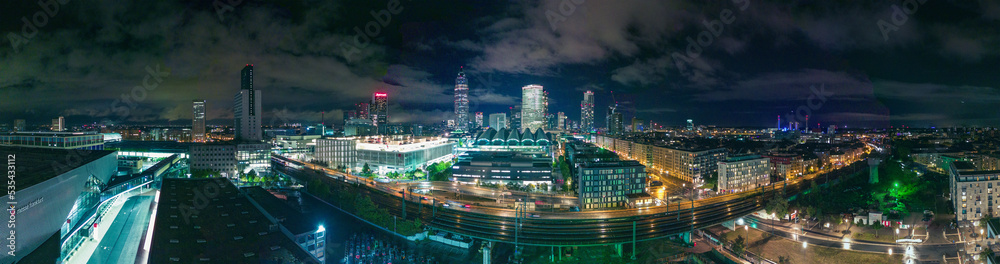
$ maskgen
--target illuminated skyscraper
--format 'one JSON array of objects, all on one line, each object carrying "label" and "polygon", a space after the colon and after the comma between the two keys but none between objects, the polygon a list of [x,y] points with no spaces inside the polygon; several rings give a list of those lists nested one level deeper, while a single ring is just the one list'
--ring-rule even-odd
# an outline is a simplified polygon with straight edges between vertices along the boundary
[{"label": "illuminated skyscraper", "polygon": [[360,102],[356,104],[355,105],[356,109],[355,110],[355,118],[362,119],[371,119],[369,108],[370,107],[370,103],[366,102]]},{"label": "illuminated skyscraper", "polygon": [[234,97],[234,110],[235,138],[239,140],[262,140],[261,119],[262,115],[261,111],[261,92],[254,89],[253,82],[253,65],[248,64],[241,70],[241,89]]},{"label": "illuminated skyscraper", "polygon": [[581,104],[581,129],[584,132],[589,132],[593,131],[594,127],[594,95],[592,91],[586,91],[584,94],[584,98]]},{"label": "illuminated skyscraper", "polygon": [[371,115],[373,122],[375,126],[385,126],[387,123],[387,118],[388,98],[387,93],[381,92],[377,92],[373,94],[372,103],[369,108],[370,108],[369,114]]},{"label": "illuminated skyscraper", "polygon": [[567,129],[566,124],[566,116],[564,112],[557,112],[557,129]]},{"label": "illuminated skyscraper", "polygon": [[205,119],[206,111],[205,113],[206,101],[204,100],[193,100],[193,114],[191,135],[194,142],[204,142],[206,137],[205,130],[206,126],[205,123]]},{"label": "illuminated skyscraper", "polygon": [[545,101],[546,101],[542,85],[528,85],[523,87],[522,88],[522,96],[521,123],[522,129],[528,129],[533,131],[546,126],[545,105]]},{"label": "illuminated skyscraper", "polygon": [[509,126],[507,127],[511,130],[515,130],[520,131],[522,127],[521,123],[522,119],[521,117],[522,113],[521,109],[521,105],[516,105],[510,108],[510,112],[508,120]]},{"label": "illuminated skyscraper", "polygon": [[476,112],[475,117],[475,126],[478,127],[483,127],[484,123],[483,124],[484,120],[483,121],[484,116],[483,112]]},{"label": "illuminated skyscraper", "polygon": [[467,131],[470,123],[469,114],[469,101],[468,96],[469,90],[466,78],[463,70],[460,69],[456,81],[454,92],[454,110],[456,118],[456,129]]}]

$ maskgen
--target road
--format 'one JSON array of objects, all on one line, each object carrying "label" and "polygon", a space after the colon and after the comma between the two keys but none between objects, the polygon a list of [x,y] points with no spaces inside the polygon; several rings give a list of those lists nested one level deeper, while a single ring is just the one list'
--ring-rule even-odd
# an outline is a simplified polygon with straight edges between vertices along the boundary
[{"label": "road", "polygon": [[904,261],[912,259],[924,262],[940,261],[945,258],[949,259],[958,257],[958,252],[964,245],[960,243],[948,243],[932,244],[928,243],[910,244],[900,244],[869,242],[858,242],[827,234],[815,232],[803,232],[800,230],[795,230],[782,224],[771,225],[770,221],[757,219],[758,229],[762,231],[774,234],[791,240],[803,242],[814,245],[858,251],[889,254],[891,249],[892,254],[904,254]]},{"label": "road", "polygon": [[[407,196],[406,214],[409,219],[416,217],[433,228],[493,241],[503,241],[542,246],[557,245],[589,245],[610,244],[657,239],[711,226],[759,211],[774,194],[784,188],[788,197],[808,188],[813,181],[822,182],[826,180],[861,171],[868,167],[864,160],[829,173],[829,177],[807,177],[787,182],[787,188],[784,182],[737,194],[727,194],[691,202],[675,203],[664,206],[611,210],[591,210],[580,212],[533,212],[521,219],[515,218],[515,211],[511,209],[476,206],[469,208],[454,207],[448,208],[440,207],[440,200],[423,201],[413,195]],[[306,181],[321,180],[324,184],[335,185],[349,184],[363,186],[362,192],[372,198],[373,202],[387,209],[394,215],[402,215],[403,202],[398,185],[379,183],[275,155],[271,166],[277,171]],[[519,232],[515,232],[517,220],[521,222]],[[434,205],[434,210],[426,210]]]},{"label": "road", "polygon": [[135,263],[136,257],[141,239],[149,223],[150,217],[149,206],[154,197],[146,195],[134,196],[127,199],[109,227],[89,260],[88,263],[116,263],[127,264]]}]

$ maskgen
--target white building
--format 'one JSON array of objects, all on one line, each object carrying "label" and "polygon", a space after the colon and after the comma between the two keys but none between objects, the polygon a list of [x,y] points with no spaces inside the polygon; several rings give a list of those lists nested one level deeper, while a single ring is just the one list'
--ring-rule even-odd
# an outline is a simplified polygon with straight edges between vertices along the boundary
[{"label": "white building", "polygon": [[540,128],[545,128],[547,123],[545,112],[546,108],[543,87],[540,85],[535,85],[533,84],[522,87],[522,103],[521,128],[534,131]]},{"label": "white building", "polygon": [[405,172],[423,168],[436,162],[449,161],[454,157],[453,152],[456,143],[449,142],[447,138],[429,138],[396,136],[390,137],[378,136],[380,137],[371,137],[359,138],[356,145],[357,161],[353,171],[360,172],[366,162],[375,173],[380,174],[392,172]]},{"label": "white building", "polygon": [[344,167],[345,168],[353,168],[357,162],[357,138],[324,138],[316,140],[315,159],[327,162],[329,167],[334,168]]},{"label": "white building", "polygon": [[226,143],[213,143],[192,145],[190,148],[190,166],[191,170],[210,170],[219,172],[224,176],[229,177],[233,177],[237,176],[239,172],[248,173],[252,170],[256,171],[258,175],[263,175],[268,173],[270,165],[270,145],[263,143],[244,143],[236,144],[228,142]]},{"label": "white building", "polygon": [[982,170],[974,166],[972,163],[964,161],[956,161],[951,163],[949,170],[949,179],[950,191],[957,221],[978,221],[984,217],[995,217],[1000,216],[1000,176],[1000,171],[996,170]]},{"label": "white building", "polygon": [[495,130],[499,130],[507,127],[507,118],[506,113],[495,113],[490,115],[489,120],[489,127],[495,129]]},{"label": "white building", "polygon": [[720,192],[740,192],[750,190],[770,183],[769,174],[771,170],[770,168],[769,159],[755,155],[746,156],[732,157],[724,161],[718,163],[718,185]]}]

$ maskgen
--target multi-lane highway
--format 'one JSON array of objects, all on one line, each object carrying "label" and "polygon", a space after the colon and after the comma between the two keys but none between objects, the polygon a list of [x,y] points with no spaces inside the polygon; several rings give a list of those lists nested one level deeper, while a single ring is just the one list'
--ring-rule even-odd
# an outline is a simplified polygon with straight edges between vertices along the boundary
[{"label": "multi-lane highway", "polygon": [[[781,182],[743,193],[723,195],[691,202],[675,203],[665,206],[627,209],[574,212],[529,212],[520,218],[515,218],[515,210],[481,206],[444,208],[432,200],[423,200],[407,192],[406,218],[419,218],[433,228],[493,241],[517,242],[522,244],[543,246],[558,245],[590,245],[613,244],[662,238],[714,225],[750,214],[763,208],[774,193],[784,188],[787,197],[809,188],[812,181],[830,180],[865,169],[867,164],[863,161],[829,172],[829,177],[811,177],[787,182]],[[390,210],[393,214],[401,215],[403,199],[399,192],[404,189],[402,185],[375,182],[362,178],[358,178],[336,171],[274,155],[272,165],[276,171],[299,178],[323,180],[324,184],[357,184],[364,187],[363,193],[370,196],[375,203]],[[515,224],[519,220],[521,224],[518,233]]]}]

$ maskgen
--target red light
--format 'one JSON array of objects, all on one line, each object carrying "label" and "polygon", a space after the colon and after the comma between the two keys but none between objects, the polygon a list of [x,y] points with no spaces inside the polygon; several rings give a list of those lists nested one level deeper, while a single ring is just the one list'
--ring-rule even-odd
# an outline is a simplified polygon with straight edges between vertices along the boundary
[{"label": "red light", "polygon": [[378,97],[385,97],[388,95],[385,93],[376,93],[375,96]]}]

